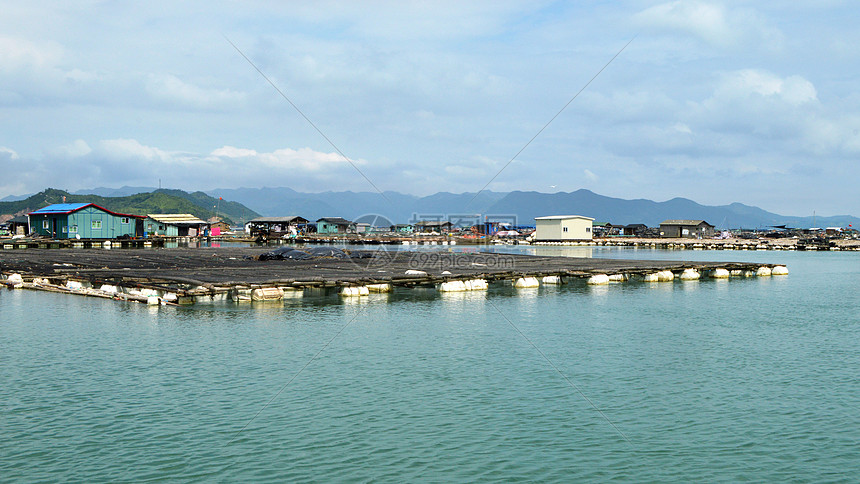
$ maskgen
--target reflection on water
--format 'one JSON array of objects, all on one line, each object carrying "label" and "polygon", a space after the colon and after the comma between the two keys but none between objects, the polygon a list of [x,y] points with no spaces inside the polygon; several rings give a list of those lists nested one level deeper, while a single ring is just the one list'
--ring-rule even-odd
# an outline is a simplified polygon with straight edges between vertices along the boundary
[{"label": "reflection on water", "polygon": [[[492,282],[488,291],[441,294],[432,286],[344,299],[333,290],[308,291],[283,301],[239,304],[227,301],[183,307],[155,306],[29,291],[0,290],[0,400],[4,403],[0,439],[0,466],[5,480],[28,482],[174,480],[250,481],[431,481],[450,482],[505,481],[817,481],[853,482],[860,471],[856,457],[860,381],[855,374],[860,364],[856,254],[657,252],[641,250],[635,256],[787,262],[792,276],[647,283],[640,280],[593,287],[576,278],[563,285],[518,290],[508,282]],[[593,401],[632,442],[628,444],[583,398]],[[227,442],[257,414],[236,442]],[[613,250],[610,256],[631,255],[634,251]]]},{"label": "reflection on water", "polygon": [[214,241],[203,239],[188,239],[184,240],[168,240],[164,242],[164,248],[212,248],[245,247],[252,247],[257,246],[257,244],[250,242],[229,241],[219,240]]}]

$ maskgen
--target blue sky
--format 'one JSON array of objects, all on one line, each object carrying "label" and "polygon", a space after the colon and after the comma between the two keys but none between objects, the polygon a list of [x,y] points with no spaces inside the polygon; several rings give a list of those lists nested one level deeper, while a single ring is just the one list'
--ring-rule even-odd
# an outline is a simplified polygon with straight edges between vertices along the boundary
[{"label": "blue sky", "polygon": [[0,197],[34,192],[50,186],[72,190],[102,186],[162,186],[190,190],[239,187],[286,186],[302,191],[374,190],[224,39],[232,40],[380,189],[423,195],[440,191],[463,192],[481,189],[631,38],[636,38],[568,108],[487,187],[491,190],[573,191],[582,187],[614,197],[666,200],[680,195],[709,205],[740,202],[791,215],[860,214],[857,159],[860,152],[860,104],[856,68],[860,63],[860,30],[856,29],[857,5],[839,1],[685,1],[501,2],[221,2],[0,2]]}]

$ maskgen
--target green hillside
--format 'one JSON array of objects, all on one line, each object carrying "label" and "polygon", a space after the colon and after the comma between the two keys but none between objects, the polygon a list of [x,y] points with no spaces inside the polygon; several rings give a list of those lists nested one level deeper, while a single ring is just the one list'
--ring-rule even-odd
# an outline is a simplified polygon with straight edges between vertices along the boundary
[{"label": "green hillside", "polygon": [[160,190],[150,193],[141,193],[124,197],[103,197],[95,195],[73,195],[65,191],[49,188],[24,200],[11,202],[0,202],[0,214],[18,215],[25,214],[51,204],[60,203],[69,203],[94,203],[111,211],[137,215],[173,213],[189,213],[205,221],[216,216],[216,208],[218,217],[230,224],[239,223],[260,215],[237,202],[220,201],[201,192],[191,194],[178,190]]}]

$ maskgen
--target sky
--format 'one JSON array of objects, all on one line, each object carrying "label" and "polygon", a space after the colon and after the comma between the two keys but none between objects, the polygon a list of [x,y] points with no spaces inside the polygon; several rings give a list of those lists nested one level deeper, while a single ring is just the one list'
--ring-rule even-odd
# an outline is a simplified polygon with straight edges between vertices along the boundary
[{"label": "sky", "polygon": [[4,1],[0,4],[0,197],[33,193],[49,187],[71,190],[129,185],[200,190],[245,187],[289,187],[302,192],[389,190],[418,195],[481,190],[510,191],[570,192],[582,188],[618,198],[664,200],[682,196],[710,206],[740,202],[785,215],[860,215],[857,160],[860,153],[860,29],[856,29],[857,5],[848,1],[539,1],[410,1],[231,2]]}]

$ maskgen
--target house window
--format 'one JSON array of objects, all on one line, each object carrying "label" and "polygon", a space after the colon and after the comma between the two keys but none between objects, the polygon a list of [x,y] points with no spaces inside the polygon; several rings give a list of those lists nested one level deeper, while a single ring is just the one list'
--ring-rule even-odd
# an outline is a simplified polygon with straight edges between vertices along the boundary
[{"label": "house window", "polygon": [[73,226],[69,226],[69,233],[71,233],[73,234],[78,232],[78,228],[77,225],[71,225]]},{"label": "house window", "polygon": [[563,232],[568,232],[568,227],[563,227]]},{"label": "house window", "polygon": [[63,232],[61,233],[68,233],[68,228],[67,226],[63,226],[61,231]]},{"label": "house window", "polygon": [[129,223],[129,219],[128,217],[124,217],[122,218],[121,219],[121,224],[127,224]]},{"label": "house window", "polygon": [[94,230],[100,230],[102,226],[102,221],[100,220],[93,220],[91,224],[91,228]]},{"label": "house window", "polygon": [[585,231],[587,232],[591,232],[591,228],[590,227],[586,227]]},{"label": "house window", "polygon": [[43,229],[47,230],[50,229],[50,221],[46,219],[47,220],[43,220],[43,225],[42,223]]}]

